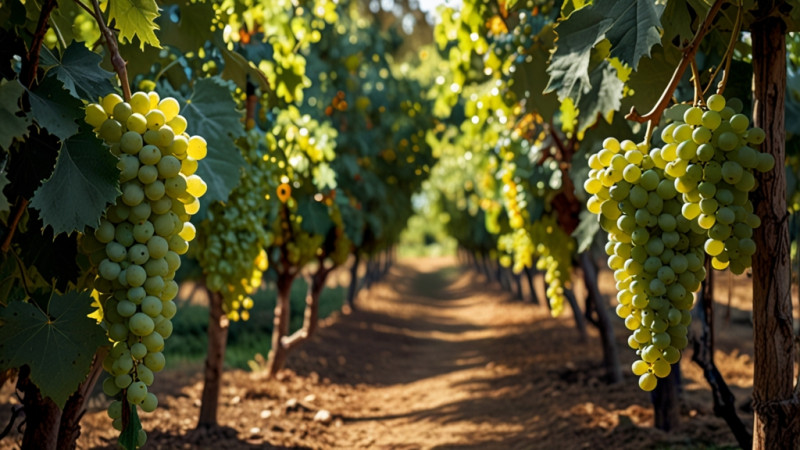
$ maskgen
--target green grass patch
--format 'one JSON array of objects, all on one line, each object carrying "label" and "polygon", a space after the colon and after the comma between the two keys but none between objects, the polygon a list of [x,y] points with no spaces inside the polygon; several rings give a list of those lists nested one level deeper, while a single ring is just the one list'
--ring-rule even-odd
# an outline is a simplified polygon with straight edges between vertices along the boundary
[{"label": "green grass patch", "polygon": [[[253,296],[254,306],[250,312],[251,318],[247,321],[230,322],[225,360],[225,366],[244,369],[248,369],[248,362],[258,353],[266,356],[270,350],[276,295],[275,290],[268,288],[258,292]],[[207,351],[208,306],[189,304],[185,301],[181,301],[176,315],[173,319],[173,333],[166,343],[165,355],[170,364],[179,364],[197,362],[205,359]],[[290,328],[292,332],[302,327],[307,284],[304,278],[297,278],[293,284],[291,294],[291,317]],[[345,287],[328,288],[323,291],[320,298],[319,313],[322,319],[341,309],[345,301],[346,291]]]}]

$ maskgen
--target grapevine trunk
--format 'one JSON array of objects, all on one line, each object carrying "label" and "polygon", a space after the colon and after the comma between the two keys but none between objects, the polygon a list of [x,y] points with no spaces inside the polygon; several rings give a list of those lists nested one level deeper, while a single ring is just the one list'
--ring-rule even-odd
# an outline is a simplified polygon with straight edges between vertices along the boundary
[{"label": "grapevine trunk", "polygon": [[204,370],[204,382],[201,400],[201,408],[197,427],[212,427],[218,424],[217,418],[219,402],[219,398],[229,324],[228,320],[222,308],[223,299],[221,293],[209,291],[209,300],[208,353]]},{"label": "grapevine trunk", "polygon": [[347,299],[348,305],[351,310],[355,310],[355,300],[358,290],[358,284],[359,282],[358,273],[360,262],[360,252],[356,251],[354,253],[354,259],[352,265],[350,269],[350,283],[348,289]]},{"label": "grapevine trunk", "polygon": [[603,361],[606,373],[607,380],[611,385],[622,381],[622,376],[613,328],[608,312],[608,305],[604,296],[600,293],[597,280],[597,268],[589,252],[584,252],[580,254],[580,262],[583,273],[585,284],[597,314],[597,327],[600,332],[603,351]]},{"label": "grapevine trunk", "polygon": [[17,387],[23,394],[22,402],[25,410],[25,429],[22,442],[22,449],[53,450],[57,449],[59,427],[62,413],[58,407],[50,398],[42,397],[39,390],[29,378],[30,371],[27,366],[22,366]]},{"label": "grapevine trunk", "polygon": [[271,347],[268,358],[267,367],[267,375],[272,378],[279,372],[284,365],[287,355],[287,353],[281,342],[283,337],[288,335],[290,320],[290,296],[291,288],[295,275],[285,273],[279,273],[277,281],[277,295],[275,307]]}]

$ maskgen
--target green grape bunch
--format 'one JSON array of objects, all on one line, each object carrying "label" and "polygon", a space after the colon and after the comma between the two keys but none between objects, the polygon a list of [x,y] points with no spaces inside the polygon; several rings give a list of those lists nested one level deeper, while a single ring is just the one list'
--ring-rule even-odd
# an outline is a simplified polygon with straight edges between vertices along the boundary
[{"label": "green grape bunch", "polygon": [[199,225],[197,258],[206,276],[206,285],[211,291],[221,293],[223,300],[223,310],[232,321],[249,320],[249,310],[255,305],[251,296],[261,285],[263,273],[268,267],[268,257],[265,249],[273,243],[273,235],[268,229],[268,204],[271,193],[275,191],[277,182],[274,172],[275,165],[268,159],[265,146],[258,144],[264,141],[264,133],[254,128],[240,144],[240,151],[247,162],[242,171],[240,183],[231,193],[226,203],[216,202],[209,207],[208,216]]},{"label": "green grape bunch", "polygon": [[530,225],[530,237],[532,242],[536,242],[535,252],[538,257],[536,264],[536,269],[545,271],[544,279],[547,284],[545,294],[549,302],[552,316],[556,317],[563,311],[565,296],[565,289],[570,288],[570,279],[573,253],[575,249],[574,239],[566,233],[558,223],[555,215],[545,215]]},{"label": "green grape bunch", "polygon": [[763,129],[750,126],[749,118],[740,113],[743,103],[737,99],[726,100],[722,95],[714,94],[708,98],[705,108],[680,104],[667,111],[666,116],[675,120],[662,130],[661,137],[665,143],[655,161],[674,182],[674,187],[683,196],[682,216],[695,222],[704,230],[707,237],[704,248],[711,259],[712,267],[720,271],[729,267],[734,274],[741,274],[752,265],[752,256],[757,249],[752,237],[754,228],[760,225],[760,218],[755,213],[748,194],[756,188],[755,171],[764,172],[771,170],[775,164],[774,156],[754,149],[766,138]]},{"label": "green grape bunch", "polygon": [[[188,220],[199,208],[198,198],[205,193],[207,186],[195,172],[199,161],[207,155],[207,146],[203,137],[185,134],[187,122],[179,113],[179,103],[173,98],[160,99],[156,92],[135,92],[128,103],[116,94],[109,94],[98,103],[87,105],[85,119],[119,159],[118,163],[121,193],[114,204],[105,211],[97,228],[85,238],[105,247],[105,257],[97,265],[98,276],[93,283],[101,304],[102,323],[113,346],[102,364],[109,377],[103,381],[103,392],[115,399],[107,409],[116,429],[122,431],[124,407],[134,405],[146,412],[152,412],[157,406],[157,397],[147,389],[154,382],[154,374],[165,367],[164,342],[172,334],[178,286],[173,276],[180,265],[180,255],[188,251],[188,244],[195,236],[195,228]],[[139,429],[139,446],[144,444],[147,435]]]},{"label": "green grape bunch", "polygon": [[658,378],[667,377],[688,343],[687,335],[694,292],[705,278],[703,244],[705,239],[700,226],[681,215],[682,201],[674,185],[655,161],[661,150],[657,148],[651,150],[644,144],[607,138],[601,150],[589,158],[590,173],[583,187],[591,196],[587,204],[589,211],[598,215],[601,227],[608,232],[607,254],[609,268],[614,271],[619,302],[616,312],[631,332],[628,342],[639,358],[632,366],[633,373],[640,377],[639,386],[648,392],[656,387]]}]

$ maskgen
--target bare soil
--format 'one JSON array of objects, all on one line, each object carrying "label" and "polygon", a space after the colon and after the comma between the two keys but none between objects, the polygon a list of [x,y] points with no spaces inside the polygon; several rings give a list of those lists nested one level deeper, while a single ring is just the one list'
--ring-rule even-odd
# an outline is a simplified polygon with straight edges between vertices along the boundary
[{"label": "bare soil", "polygon": [[[288,368],[276,379],[266,379],[261,372],[225,371],[219,416],[220,428],[195,430],[202,384],[202,366],[176,367],[158,375],[153,388],[161,402],[155,413],[142,415],[149,448],[217,448],[221,449],[272,448],[484,449],[497,448],[552,449],[611,448],[615,449],[735,447],[735,441],[725,422],[714,416],[709,387],[687,353],[681,363],[683,381],[681,426],[670,434],[654,429],[650,395],[638,389],[636,379],[627,368],[635,355],[626,347],[627,332],[615,318],[625,380],[611,387],[603,380],[601,347],[596,330],[590,329],[589,343],[580,343],[569,313],[552,319],[546,307],[515,300],[479,274],[458,268],[453,258],[405,260],[394,266],[385,281],[360,294],[357,311],[328,318],[312,341],[289,357]],[[741,405],[740,414],[749,428],[753,418],[748,405],[752,386],[752,331],[746,306],[746,278],[734,279],[729,317],[725,304],[718,307],[716,361]],[[101,397],[92,400],[77,448],[113,448],[115,437]],[[16,402],[8,383],[0,393],[0,425],[5,425],[11,404]],[[20,436],[14,433],[0,441],[0,448],[18,448]],[[613,286],[607,273],[601,276],[601,289],[611,297]],[[717,297],[727,302],[727,281],[722,279]],[[330,422],[316,420],[323,411],[330,412]],[[579,298],[585,290],[575,287]]]}]

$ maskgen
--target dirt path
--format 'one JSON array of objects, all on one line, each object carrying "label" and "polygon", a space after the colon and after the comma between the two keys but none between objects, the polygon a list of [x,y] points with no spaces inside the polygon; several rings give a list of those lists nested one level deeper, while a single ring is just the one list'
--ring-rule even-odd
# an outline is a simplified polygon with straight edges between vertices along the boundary
[{"label": "dirt path", "polygon": [[[685,357],[683,364],[686,379],[681,429],[668,434],[653,429],[649,395],[636,388],[636,381],[626,368],[624,383],[609,387],[602,379],[600,344],[593,329],[588,344],[580,344],[568,314],[553,320],[545,307],[514,301],[476,273],[462,271],[451,259],[405,260],[393,268],[385,281],[359,296],[357,311],[329,319],[313,340],[289,358],[288,367],[277,380],[267,380],[259,372],[226,371],[221,399],[220,429],[195,432],[201,387],[200,367],[177,368],[159,377],[152,389],[160,394],[161,404],[155,413],[142,417],[151,448],[377,448],[381,449],[454,448],[594,449],[687,448],[734,443],[724,423],[712,415],[710,394],[699,373]],[[100,399],[86,416],[79,448],[113,447],[113,436]],[[718,354],[723,374],[745,375],[752,370],[750,360],[733,352]],[[734,376],[732,386],[740,402],[747,403],[749,378]],[[330,423],[313,420],[321,409],[332,413]],[[623,366],[630,364],[632,352],[622,350]],[[623,346],[628,333],[620,327],[617,341]]]}]

